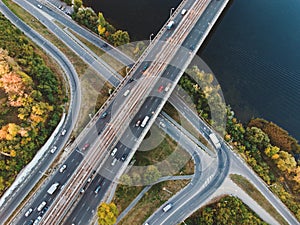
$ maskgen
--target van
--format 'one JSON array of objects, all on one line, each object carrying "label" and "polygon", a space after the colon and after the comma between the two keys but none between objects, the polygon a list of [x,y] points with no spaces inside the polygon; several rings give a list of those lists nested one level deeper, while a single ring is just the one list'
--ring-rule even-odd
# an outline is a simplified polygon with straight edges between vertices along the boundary
[{"label": "van", "polygon": [[129,89],[125,91],[123,95],[124,96],[126,97],[126,95],[127,97],[130,92],[130,90]]},{"label": "van", "polygon": [[162,210],[164,211],[162,212],[166,212],[169,211],[172,207],[172,203],[167,204],[166,206],[164,206]]},{"label": "van", "polygon": [[117,160],[115,157],[111,164],[111,166],[114,166],[116,164]]},{"label": "van", "polygon": [[38,206],[37,211],[40,211],[46,206],[46,202],[44,201]]}]

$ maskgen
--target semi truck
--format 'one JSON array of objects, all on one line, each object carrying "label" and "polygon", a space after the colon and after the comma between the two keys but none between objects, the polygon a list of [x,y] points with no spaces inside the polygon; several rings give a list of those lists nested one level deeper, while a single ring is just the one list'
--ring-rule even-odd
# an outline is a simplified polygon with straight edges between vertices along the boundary
[{"label": "semi truck", "polygon": [[219,141],[214,133],[210,133],[212,134],[209,134],[209,136],[213,144],[216,149],[220,149],[221,147],[221,145]]},{"label": "semi truck", "polygon": [[53,184],[52,184],[50,188],[48,189],[47,193],[51,195],[56,191],[59,185],[59,183],[57,182]]},{"label": "semi truck", "polygon": [[149,116],[145,116],[145,117],[141,124],[141,127],[145,127],[147,123],[150,118]]}]

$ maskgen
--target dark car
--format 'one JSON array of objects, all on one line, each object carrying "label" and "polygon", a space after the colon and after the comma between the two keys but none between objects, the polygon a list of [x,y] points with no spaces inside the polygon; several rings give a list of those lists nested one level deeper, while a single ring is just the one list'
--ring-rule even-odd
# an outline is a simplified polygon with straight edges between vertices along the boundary
[{"label": "dark car", "polygon": [[101,46],[105,48],[109,46],[105,43]]},{"label": "dark car", "polygon": [[128,155],[129,154],[123,154],[121,158],[121,162],[122,160],[124,162],[126,159]]}]

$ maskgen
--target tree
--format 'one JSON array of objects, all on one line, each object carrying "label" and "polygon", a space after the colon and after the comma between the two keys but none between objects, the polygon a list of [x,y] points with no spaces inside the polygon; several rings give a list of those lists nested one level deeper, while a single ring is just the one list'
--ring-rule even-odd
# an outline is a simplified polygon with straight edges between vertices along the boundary
[{"label": "tree", "polygon": [[128,32],[120,30],[116,31],[113,35],[112,33],[112,38],[114,46],[119,46],[129,43],[130,40]]},{"label": "tree", "polygon": [[79,9],[82,5],[82,0],[73,0],[74,4],[74,11],[77,12],[78,12]]},{"label": "tree", "polygon": [[156,166],[152,165],[151,165],[149,166],[148,166],[144,174],[144,175],[143,179],[146,184],[151,184],[159,179],[160,176],[161,178],[161,174]]},{"label": "tree", "polygon": [[97,212],[98,216],[98,224],[101,225],[112,225],[116,223],[117,219],[118,211],[116,206],[114,203],[110,203],[108,204],[104,202],[103,203],[102,202],[98,208]]}]

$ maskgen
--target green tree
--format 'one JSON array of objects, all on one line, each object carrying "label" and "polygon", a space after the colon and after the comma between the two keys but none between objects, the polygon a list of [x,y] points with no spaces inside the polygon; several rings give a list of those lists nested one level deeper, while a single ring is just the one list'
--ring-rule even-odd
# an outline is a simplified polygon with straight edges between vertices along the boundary
[{"label": "green tree", "polygon": [[103,203],[102,202],[98,208],[97,212],[98,218],[98,224],[101,225],[112,225],[116,223],[117,219],[118,211],[116,206],[114,203],[110,203],[108,204],[104,202]]},{"label": "green tree", "polygon": [[77,12],[78,12],[79,8],[81,8],[82,4],[83,4],[82,1],[83,0],[73,0],[74,4],[74,11]]},{"label": "green tree", "polygon": [[120,30],[116,31],[113,35],[112,33],[112,38],[114,46],[119,46],[129,43],[130,40],[128,32]]},{"label": "green tree", "polygon": [[144,175],[143,179],[146,184],[150,184],[158,180],[161,176],[161,174],[156,166],[152,165],[148,166],[144,174]]}]

